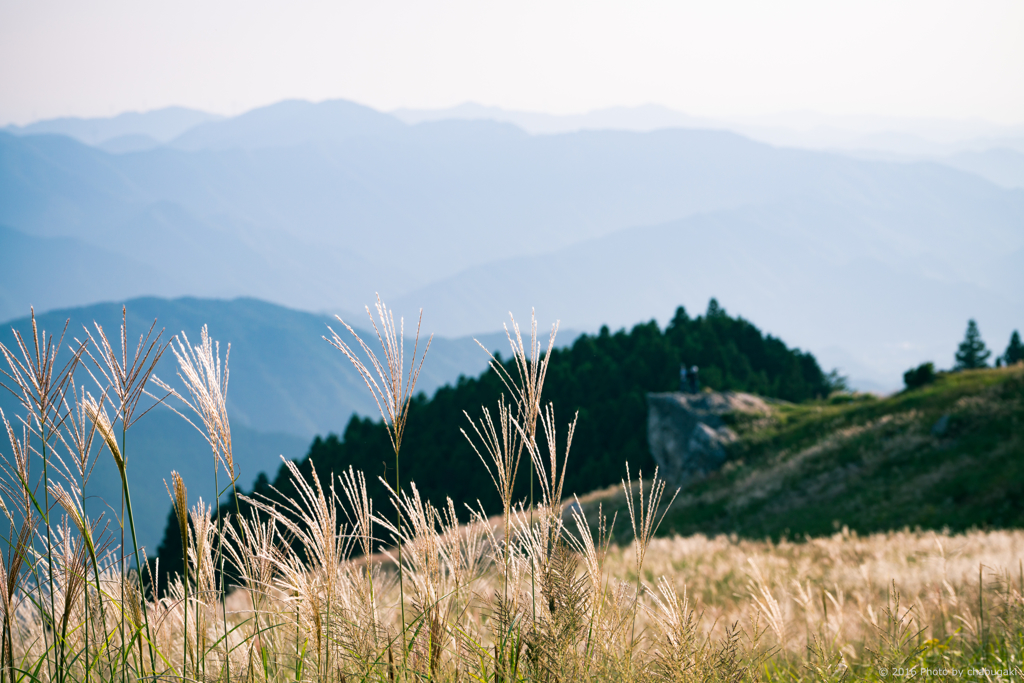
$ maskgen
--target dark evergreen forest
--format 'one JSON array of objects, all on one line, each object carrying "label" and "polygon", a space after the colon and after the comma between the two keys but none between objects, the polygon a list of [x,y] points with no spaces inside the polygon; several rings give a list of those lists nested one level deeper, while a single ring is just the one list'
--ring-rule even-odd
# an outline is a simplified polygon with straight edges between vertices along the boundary
[{"label": "dark evergreen forest", "polygon": [[[835,376],[824,374],[812,354],[789,348],[779,339],[765,334],[745,319],[731,316],[712,298],[705,314],[691,318],[681,306],[664,331],[653,321],[612,333],[606,326],[595,335],[582,334],[570,347],[553,350],[542,401],[554,403],[560,435],[577,410],[580,414],[566,470],[565,492],[580,494],[615,484],[623,477],[627,460],[634,475],[641,470],[649,476],[655,468],[646,444],[646,393],[679,390],[681,365],[698,365],[701,385],[714,390],[737,390],[797,402],[826,395],[834,388]],[[450,496],[460,510],[481,505],[489,514],[501,511],[500,501],[486,469],[459,429],[469,427],[464,411],[476,420],[485,405],[493,412],[504,387],[494,370],[490,370],[475,378],[460,377],[456,385],[440,388],[431,399],[421,393],[413,399],[401,451],[401,479],[403,486],[414,480],[422,496],[438,505]],[[393,514],[378,476],[394,484],[394,458],[386,430],[380,420],[353,416],[341,437],[333,434],[316,438],[298,468],[307,476],[314,467],[326,490],[333,477],[351,466],[364,472],[379,513]],[[181,571],[181,544],[177,523],[171,514],[158,552],[162,577]],[[294,494],[287,470],[282,466],[273,479],[261,473],[249,494],[274,499]],[[524,494],[529,484],[529,468],[524,458],[517,483]],[[222,510],[235,514],[236,500],[222,502]],[[499,358],[515,377],[511,362]]]}]

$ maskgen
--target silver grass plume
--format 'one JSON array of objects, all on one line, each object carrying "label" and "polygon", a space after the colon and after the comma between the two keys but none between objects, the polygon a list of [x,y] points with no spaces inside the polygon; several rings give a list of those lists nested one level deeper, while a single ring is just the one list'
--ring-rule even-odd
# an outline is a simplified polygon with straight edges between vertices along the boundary
[{"label": "silver grass plume", "polygon": [[422,308],[418,320],[413,351],[408,373],[404,370],[404,319],[400,319],[398,328],[396,327],[393,314],[383,303],[378,294],[376,306],[379,321],[374,319],[367,305],[366,311],[383,353],[384,359],[380,360],[369,346],[340,316],[335,316],[355,339],[370,362],[372,372],[349,345],[328,325],[332,338],[324,336],[325,340],[344,354],[353,365],[371,391],[389,433],[393,448],[396,452],[400,449],[409,407],[418,377],[432,340],[432,334],[428,339],[424,350],[417,364],[417,355],[422,319]]},{"label": "silver grass plume", "polygon": [[664,494],[666,485],[665,481],[658,478],[658,467],[655,471],[645,506],[642,472],[638,480],[639,495],[635,505],[633,499],[633,488],[627,461],[627,477],[622,483],[625,495],[636,546],[636,554],[635,558],[637,575],[640,575],[645,556],[651,540],[678,494],[678,488],[659,518],[655,516],[660,505]]},{"label": "silver grass plume", "polygon": [[78,491],[72,486],[73,493],[69,492],[59,483],[51,483],[49,487],[50,494],[64,510],[68,517],[75,527],[83,537],[89,536],[88,529],[83,510],[79,501]]},{"label": "silver grass plume", "polygon": [[122,455],[110,420],[103,405],[103,395],[98,402],[87,391],[84,398],[84,409],[87,416],[101,436],[105,445],[109,449],[122,476],[126,473],[126,463]]},{"label": "silver grass plume", "polygon": [[213,342],[208,333],[206,324],[201,329],[199,345],[191,345],[185,333],[181,331],[176,346],[173,339],[170,347],[179,364],[178,376],[184,383],[188,394],[188,398],[155,376],[153,382],[169,394],[179,399],[201,419],[202,429],[182,414],[182,417],[203,434],[217,458],[223,462],[233,479],[235,475],[230,427],[226,404],[228,390],[230,345],[228,343],[222,367],[219,352],[219,342]]},{"label": "silver grass plume", "polygon": [[176,471],[172,471],[171,475],[173,491],[164,482],[172,501],[172,506],[178,523],[183,549],[188,549],[188,498],[187,489],[180,474]]},{"label": "silver grass plume", "polygon": [[[373,396],[389,434],[395,457],[395,488],[401,488],[399,455],[410,406],[416,384],[432,339],[432,334],[428,339],[422,355],[416,363],[422,320],[422,308],[419,315],[414,345],[408,375],[404,369],[404,319],[400,318],[399,325],[396,329],[393,312],[388,310],[378,295],[376,306],[379,322],[374,319],[367,305],[366,312],[384,355],[384,362],[380,361],[373,351],[340,316],[335,316],[355,338],[373,368],[372,372],[347,343],[328,325],[332,338],[322,337],[345,355],[360,374]],[[406,652],[407,626],[405,616],[404,572],[402,560],[402,544],[398,548],[399,561],[398,568],[402,631],[403,657]],[[397,507],[398,527],[402,527],[401,507]]]},{"label": "silver grass plume", "polygon": [[71,534],[67,516],[64,516],[57,528],[57,556],[63,602],[59,622],[62,641],[66,639],[68,629],[71,625],[71,617],[86,588],[88,548],[82,536],[75,537]]},{"label": "silver grass plume", "polygon": [[58,339],[39,330],[33,309],[31,309],[32,336],[27,342],[18,330],[12,330],[16,343],[17,354],[0,342],[0,353],[7,362],[8,369],[0,368],[0,385],[16,397],[29,416],[28,426],[41,440],[48,441],[53,432],[59,429],[66,416],[61,410],[65,405],[64,396],[74,372],[86,348],[85,343],[79,343],[77,348],[71,348],[72,356],[58,369],[57,356],[70,321],[66,321]]},{"label": "silver grass plume", "polygon": [[364,555],[368,562],[372,553],[373,531],[373,501],[367,494],[365,474],[361,471],[356,471],[351,466],[339,476],[341,486],[352,510],[351,515],[346,509],[346,513],[357,532],[359,541]]},{"label": "silver grass plume", "polygon": [[88,416],[85,399],[86,391],[84,387],[79,393],[73,380],[70,387],[75,400],[74,406],[67,408],[68,415],[66,420],[65,429],[58,435],[73,457],[75,466],[84,483],[89,479],[96,462],[89,463],[90,456],[97,428]]},{"label": "silver grass plume", "polygon": [[553,404],[549,403],[544,409],[540,416],[548,451],[548,462],[546,463],[535,438],[527,439],[527,434],[523,427],[514,421],[516,426],[525,442],[539,477],[543,504],[554,517],[561,517],[561,503],[567,462],[578,417],[578,411],[568,426],[566,445],[560,468],[557,445],[557,432]]},{"label": "silver grass plume", "polygon": [[112,346],[101,325],[95,322],[96,336],[86,328],[87,339],[97,350],[98,358],[92,351],[86,350],[93,364],[105,381],[101,382],[93,375],[98,385],[110,387],[109,391],[118,402],[114,420],[120,419],[125,431],[150,410],[152,406],[136,417],[135,413],[148,381],[168,345],[161,342],[162,330],[154,337],[155,319],[146,335],[140,335],[134,353],[129,355],[126,316],[126,308],[122,306],[122,323],[120,327],[120,354]]},{"label": "silver grass plume", "polygon": [[[482,407],[483,417],[478,422],[474,422],[467,412],[463,412],[487,455],[486,459],[465,429],[460,430],[484,465],[501,498],[503,507],[503,525],[506,545],[509,540],[509,524],[513,501],[514,488],[517,477],[522,449],[520,438],[521,430],[516,429],[511,407],[506,402],[504,396],[500,396],[498,407],[497,428],[487,407]],[[492,472],[488,459],[494,464],[495,468]]]},{"label": "silver grass plume", "polygon": [[647,550],[651,540],[678,494],[678,488],[659,518],[657,515],[666,485],[664,480],[659,480],[657,467],[652,480],[645,507],[643,478],[641,472],[638,480],[639,494],[636,505],[633,500],[633,488],[627,461],[626,465],[627,477],[622,482],[635,541],[635,563],[637,578],[636,595],[634,599],[631,633],[635,632],[636,611],[640,596],[642,569]]},{"label": "silver grass plume", "polygon": [[[12,498],[20,501],[23,512],[26,518],[30,517],[33,504],[33,497],[30,482],[30,455],[28,445],[28,428],[23,426],[23,438],[18,438],[13,427],[0,408],[0,420],[2,420],[7,433],[15,461],[12,469],[7,461],[2,468],[19,481],[17,486],[12,490],[6,483],[0,482],[0,488]],[[5,514],[10,518],[10,513],[4,505]]]},{"label": "silver grass plume", "polygon": [[489,354],[491,366],[511,393],[518,406],[518,420],[529,439],[534,437],[536,430],[536,423],[541,411],[541,396],[551,353],[553,349],[559,323],[555,322],[550,332],[547,350],[542,355],[535,310],[531,316],[530,340],[528,349],[523,340],[521,331],[513,316],[509,313],[512,329],[510,333],[508,325],[504,326],[511,349],[517,375],[515,379],[482,343],[476,342]]}]

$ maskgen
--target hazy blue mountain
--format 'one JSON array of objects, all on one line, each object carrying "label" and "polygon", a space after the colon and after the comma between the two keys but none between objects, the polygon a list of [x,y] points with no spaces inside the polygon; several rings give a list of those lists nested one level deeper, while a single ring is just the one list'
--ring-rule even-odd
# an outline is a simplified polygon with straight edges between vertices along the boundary
[{"label": "hazy blue mountain", "polygon": [[[140,169],[137,158],[148,153],[113,156],[60,136],[31,136],[20,138],[0,134],[0,211],[8,224],[29,237],[67,237],[117,256],[103,261],[106,272],[97,278],[116,282],[120,268],[124,268],[122,289],[104,294],[101,298],[124,298],[141,294],[233,297],[247,295],[314,309],[337,308],[337,302],[350,298],[355,302],[368,301],[375,291],[370,276],[377,270],[345,245],[320,245],[257,222],[247,212],[244,199],[232,213],[213,201],[200,178],[197,197],[182,197],[174,191],[187,183],[190,172],[201,173],[203,162],[180,152],[159,152],[150,169]],[[44,309],[88,303],[75,293],[60,254],[54,254],[47,293],[66,289],[64,300],[35,297],[12,302],[0,312],[0,319],[15,316],[34,301]],[[134,279],[133,264],[142,263],[173,275],[174,289],[165,289],[161,277]],[[23,285],[12,270],[0,272],[0,289],[13,292]],[[22,246],[1,235],[11,260]],[[387,277],[392,286],[404,286],[404,274],[396,271]],[[173,163],[184,158],[192,167]],[[151,182],[154,193],[142,185]],[[77,267],[88,261],[76,259]]]},{"label": "hazy blue mountain", "polygon": [[1009,188],[1024,188],[1024,152],[1008,149],[995,148],[982,151],[969,151],[936,160],[940,163],[979,175],[998,185]]},{"label": "hazy blue mountain", "polygon": [[[167,146],[115,156],[59,136],[0,136],[0,222],[31,238],[69,238],[116,255],[114,270],[124,263],[124,291],[113,298],[142,294],[233,297],[246,295],[309,310],[352,310],[380,292],[387,300],[411,301],[439,288],[468,303],[487,299],[487,313],[469,322],[477,302],[460,311],[427,307],[427,315],[462,325],[438,331],[495,329],[511,307],[518,313],[553,299],[542,291],[525,304],[521,294],[549,275],[528,270],[554,252],[573,260],[606,236],[645,226],[697,220],[712,236],[731,227],[715,221],[746,220],[762,239],[784,240],[799,255],[767,261],[757,285],[768,302],[804,284],[815,263],[876,263],[926,291],[935,282],[957,285],[983,300],[1013,299],[1024,241],[1024,191],[996,186],[976,175],[933,163],[891,163],[764,145],[732,133],[702,130],[598,131],[532,136],[507,123],[450,120],[407,125],[392,116],[346,102],[288,102],[194,128]],[[623,280],[623,296],[633,297],[636,312],[625,319],[597,311],[604,303],[592,290],[581,290],[571,308],[595,312],[584,319],[569,310],[548,311],[586,330],[612,319],[631,323],[647,315],[669,315],[639,296],[648,266],[639,255],[606,265]],[[754,239],[743,238],[702,251],[646,245],[684,270],[694,257],[727,281],[747,281],[739,263],[762,260]],[[66,283],[68,299],[47,305],[78,304],[64,255],[53,262],[50,292]],[[904,342],[915,348],[937,337],[940,323],[929,318]],[[169,290],[157,276],[136,283],[129,264],[141,264],[173,280]],[[810,287],[807,307],[832,307],[827,287]],[[523,267],[499,282],[486,277],[516,258]],[[849,340],[835,332],[820,343],[854,352]],[[768,308],[742,311],[769,328]],[[0,286],[6,292],[18,291],[11,272],[2,272]],[[786,332],[797,343],[814,336],[819,328]],[[1020,325],[1009,308],[997,325]],[[461,276],[466,272],[482,272],[481,280]],[[665,300],[680,301],[677,289]]]},{"label": "hazy blue mountain", "polygon": [[406,127],[393,118],[362,105],[342,100],[329,101],[317,104],[296,100],[290,100],[260,108],[230,119],[205,123],[189,130],[172,141],[172,146],[184,150],[282,147],[311,142],[341,142],[354,138],[373,136],[391,137],[405,133]]},{"label": "hazy blue mountain", "polygon": [[621,130],[641,132],[673,128],[692,128],[725,129],[729,128],[724,122],[707,118],[690,116],[663,106],[650,104],[634,107],[614,107],[597,110],[582,114],[560,115],[510,110],[471,103],[465,103],[451,108],[426,110],[403,108],[389,113],[407,124],[452,120],[463,120],[494,121],[512,124],[532,134],[553,134],[575,132],[582,130]]},{"label": "hazy blue mountain", "polygon": [[22,316],[33,305],[39,312],[70,305],[79,306],[105,300],[115,300],[125,295],[134,296],[145,294],[174,294],[178,284],[175,278],[160,270],[133,259],[70,237],[32,237],[0,224],[0,321]]},{"label": "hazy blue mountain", "polygon": [[[89,148],[69,149],[70,142],[43,138],[0,138],[0,150],[12,171],[0,179],[0,221],[29,234],[68,235],[141,256],[106,236],[143,215],[153,203],[180,204],[180,215],[203,224],[216,241],[218,233],[247,244],[273,262],[328,248],[341,249],[400,280],[373,285],[389,294],[422,285],[495,258],[541,253],[626,227],[663,222],[698,213],[796,197],[835,199],[863,206],[898,204],[906,211],[929,211],[934,197],[961,214],[977,210],[990,215],[969,222],[981,241],[988,241],[988,217],[1018,211],[1022,199],[982,186],[952,171],[852,160],[833,155],[776,149],[726,133],[681,130],[650,133],[591,132],[554,136],[527,136],[513,128],[479,122],[447,122],[417,126],[395,139],[373,137],[281,148],[188,152],[163,149],[114,157]],[[284,301],[314,309],[336,304],[339,296],[312,287],[299,298]],[[956,259],[961,255],[938,240],[934,248]],[[252,271],[245,260],[238,269]]]},{"label": "hazy blue mountain", "polygon": [[[134,346],[156,317],[157,331],[164,330],[164,339],[183,330],[191,342],[198,343],[204,322],[224,355],[230,342],[229,408],[236,461],[243,485],[248,486],[259,471],[277,471],[280,454],[292,459],[305,454],[314,434],[341,433],[353,413],[378,416],[377,408],[366,386],[345,357],[322,339],[329,324],[351,342],[355,340],[332,318],[288,309],[253,299],[219,300],[142,298],[127,301],[129,342]],[[169,506],[162,482],[174,468],[184,476],[193,495],[213,500],[212,461],[209,448],[195,430],[166,407],[156,407],[130,431],[128,453],[130,482],[138,512],[139,532],[148,545],[158,541]],[[456,381],[460,375],[476,375],[486,368],[488,357],[472,338],[433,338],[417,388],[429,394],[442,385]],[[99,322],[114,344],[118,344],[122,304],[106,303],[37,315],[39,328],[58,335],[70,318],[62,357],[67,357],[67,348],[74,338],[84,339],[83,325]],[[106,504],[119,505],[119,485],[110,455],[106,453],[92,478],[90,508],[95,514]],[[26,317],[2,325],[0,340],[10,349],[15,345],[11,327],[28,336],[31,328]],[[156,375],[178,387],[176,361],[169,351],[160,362]],[[11,421],[21,414],[15,398],[0,388],[0,407]],[[376,343],[365,316],[353,315],[350,321],[364,339]],[[406,352],[411,355],[416,311],[398,311],[406,314]],[[508,349],[504,333],[479,337],[492,351]],[[77,375],[79,383],[98,396],[95,385],[84,368]],[[4,436],[0,452],[8,456],[10,449]],[[574,334],[567,331],[561,341],[570,343]]]},{"label": "hazy blue mountain", "polygon": [[761,142],[779,146],[820,150],[840,150],[858,155],[928,158],[1004,146],[1024,152],[1024,127],[994,124],[983,120],[958,120],[898,117],[824,115],[809,111],[794,111],[765,116],[718,118],[696,117],[659,105],[605,108],[580,114],[557,115],[505,109],[471,103],[443,109],[398,109],[390,113],[410,125],[428,121],[461,120],[499,121],[513,124],[533,134],[569,133],[584,130],[624,130],[642,132],[674,128],[695,128],[735,132]]},{"label": "hazy blue mountain", "polygon": [[[931,235],[943,233],[941,215],[905,216],[888,216],[885,208],[855,211],[841,204],[790,202],[714,212],[657,226],[633,228],[540,256],[504,260],[477,267],[399,298],[397,304],[408,306],[414,301],[441,315],[440,326],[457,334],[474,329],[480,319],[493,319],[502,309],[524,310],[537,301],[543,314],[558,314],[567,326],[592,330],[593,320],[602,317],[612,328],[654,318],[665,324],[680,303],[699,311],[712,296],[769,332],[815,352],[825,368],[842,367],[859,387],[891,390],[899,387],[899,371],[926,357],[943,367],[952,366],[952,353],[969,317],[978,319],[988,339],[1004,339],[1024,318],[1024,251],[990,250],[991,288],[963,283],[946,269],[930,268],[934,257],[925,246]],[[884,229],[905,220],[901,237],[909,242],[901,251],[887,250]],[[970,235],[942,237],[950,244],[959,242],[968,259]],[[950,232],[960,218],[949,216]],[[802,226],[820,226],[808,232]]]},{"label": "hazy blue mountain", "polygon": [[7,126],[4,130],[17,135],[56,134],[68,136],[90,145],[96,145],[126,136],[145,136],[162,143],[172,140],[194,126],[221,118],[217,115],[181,107],[169,107],[145,112],[129,112],[106,118],[92,118],[66,117],[35,122],[24,126]]},{"label": "hazy blue mountain", "polygon": [[158,147],[161,143],[151,136],[140,134],[129,134],[120,136],[106,140],[97,145],[100,149],[113,154],[118,154],[134,152],[145,151]]}]

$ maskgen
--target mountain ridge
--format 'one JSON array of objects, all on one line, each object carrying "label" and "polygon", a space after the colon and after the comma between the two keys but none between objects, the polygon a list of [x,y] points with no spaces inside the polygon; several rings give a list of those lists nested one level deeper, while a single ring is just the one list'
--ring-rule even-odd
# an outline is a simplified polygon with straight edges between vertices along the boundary
[{"label": "mountain ridge", "polygon": [[172,106],[160,109],[141,112],[126,112],[110,117],[62,117],[34,122],[20,126],[8,125],[0,130],[20,135],[57,134],[72,137],[86,144],[96,146],[127,135],[145,135],[161,143],[168,142],[190,128],[205,122],[222,118],[218,115],[189,108]]},{"label": "mountain ridge", "polygon": [[[171,287],[140,291],[126,274],[125,291],[104,293],[113,299],[138,294],[232,297],[247,295],[306,310],[350,309],[380,293],[389,301],[408,301],[477,269],[500,269],[509,258],[535,264],[558,252],[578,263],[596,239],[634,229],[713,215],[740,220],[733,233],[761,224],[763,232],[754,242],[739,240],[700,253],[715,274],[747,279],[736,263],[758,262],[765,298],[778,300],[801,285],[803,267],[843,251],[843,263],[879,263],[918,291],[934,282],[958,282],[983,309],[989,300],[1014,299],[1024,267],[1024,194],[937,164],[857,160],[835,154],[774,148],[727,132],[673,130],[644,133],[597,131],[533,137],[505,124],[446,121],[409,126],[360,105],[292,103],[252,114],[241,131],[259,142],[274,127],[289,144],[187,151],[169,146],[114,156],[64,138],[0,134],[0,223],[31,237],[67,237],[122,256],[125,264],[144,263],[174,280]],[[670,304],[658,311],[650,304],[643,263],[665,257],[660,244],[630,245],[630,272],[612,264],[624,296],[642,303],[621,325],[643,316],[671,314]],[[507,311],[543,301],[519,302],[515,273],[486,289],[488,314],[461,331],[487,329]],[[357,122],[337,139],[317,142],[317,127],[302,132],[290,110],[333,122],[335,109],[350,111]],[[913,337],[871,341],[921,347],[963,320],[960,308],[927,322]],[[80,298],[60,300],[60,281],[74,297],[77,264],[67,253],[52,264],[52,307],[82,302]],[[766,268],[751,245],[777,236],[807,257],[775,258],[786,267]],[[550,312],[569,318],[569,306],[595,311],[601,302],[583,292]],[[1020,312],[1012,307],[986,325],[999,336],[1018,323]],[[683,268],[659,274],[676,300],[687,281]],[[860,311],[870,302],[857,298],[856,268],[839,292]],[[14,261],[42,248],[6,238],[5,249]],[[874,364],[873,382],[898,382],[900,371]],[[615,316],[602,310],[573,326],[591,330]],[[744,314],[759,320],[775,320],[774,309],[744,308]],[[817,348],[843,347],[847,340],[837,335],[811,343]],[[811,341],[816,330],[805,323],[786,335]],[[207,131],[228,131],[242,124],[233,119],[205,125]],[[804,306],[828,310],[830,299],[803,295]],[[0,290],[14,292],[23,285],[1,273]],[[25,310],[13,301],[0,319]],[[765,209],[764,221],[750,221],[745,215]],[[460,296],[478,296],[471,282]],[[874,352],[860,351],[870,367]]]}]

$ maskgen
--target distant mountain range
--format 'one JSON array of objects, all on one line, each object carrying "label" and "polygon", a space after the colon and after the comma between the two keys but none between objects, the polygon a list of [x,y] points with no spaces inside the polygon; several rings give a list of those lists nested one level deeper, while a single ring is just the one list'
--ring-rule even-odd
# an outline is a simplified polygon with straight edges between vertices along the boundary
[{"label": "distant mountain range", "polygon": [[944,161],[944,157],[961,152],[1005,148],[1024,153],[1024,126],[1000,125],[977,120],[912,119],[887,117],[822,115],[811,112],[796,112],[767,116],[731,118],[696,117],[654,104],[630,107],[613,107],[580,114],[559,115],[511,110],[467,103],[450,108],[428,110],[398,109],[391,113],[408,124],[447,120],[483,120],[510,123],[532,134],[554,134],[576,132],[582,130],[622,130],[642,132],[674,128],[694,128],[735,132],[755,140],[774,145],[819,150],[868,151]]},{"label": "distant mountain range", "polygon": [[111,151],[124,144],[116,142],[133,139],[148,140],[154,146],[169,142],[195,126],[222,118],[217,115],[181,107],[170,107],[141,113],[130,112],[107,118],[89,118],[67,117],[41,121],[23,126],[8,126],[5,131],[20,135],[54,134],[67,136],[89,145],[112,147]]},{"label": "distant mountain range", "polygon": [[[968,317],[976,317],[990,345],[1002,346],[1011,329],[1024,325],[1024,192],[1016,188],[1022,156],[1009,149],[961,153],[946,164],[855,158],[835,153],[779,148],[722,130],[672,128],[674,112],[646,109],[650,132],[596,130],[540,135],[475,115],[409,124],[409,111],[392,116],[344,100],[314,104],[292,100],[224,120],[180,110],[107,120],[90,134],[95,148],[70,138],[83,122],[42,123],[0,135],[0,319],[24,315],[30,303],[42,310],[145,295],[219,297],[250,296],[313,312],[357,310],[378,291],[405,312],[423,306],[429,328],[449,336],[497,328],[510,309],[523,318],[532,306],[581,330],[669,316],[679,302],[699,311],[713,294],[762,327],[816,353],[825,366],[840,365],[863,388],[895,387],[904,368],[928,358],[944,365]],[[625,126],[637,111],[608,111],[579,127]]]},{"label": "distant mountain range", "polygon": [[[721,118],[692,116],[660,105],[623,106],[565,115],[512,110],[472,103],[465,103],[454,107],[439,109],[396,109],[389,114],[407,124],[459,120],[509,123],[531,134],[557,134],[591,130],[614,130],[640,132],[677,128],[717,130],[735,132],[755,140],[775,145],[809,149],[871,152],[946,162],[951,155],[1002,148],[1024,153],[1024,125],[1001,125],[979,120],[956,120],[867,116],[838,116],[804,112],[792,112],[766,116]],[[224,117],[181,107],[170,107],[141,113],[131,112],[107,118],[61,118],[42,121],[22,126],[10,125],[2,130],[15,134],[62,134],[115,153],[141,150],[167,143],[192,128]]]},{"label": "distant mountain range", "polygon": [[[352,415],[379,416],[370,393],[347,359],[322,339],[329,325],[351,340],[335,319],[285,308],[253,299],[219,300],[146,298],[126,301],[128,336],[132,349],[156,318],[158,331],[164,330],[164,339],[184,331],[191,343],[198,343],[202,324],[208,324],[211,337],[220,342],[223,357],[230,342],[229,411],[241,485],[249,487],[259,471],[277,471],[281,457],[304,457],[315,434],[341,433]],[[212,461],[209,448],[195,430],[167,408],[157,407],[129,431],[128,461],[138,526],[144,542],[153,549],[161,534],[169,503],[161,481],[174,468],[187,479],[194,495],[213,500]],[[456,382],[460,375],[476,376],[487,367],[488,356],[472,338],[451,339],[435,337],[416,389],[431,394],[440,386]],[[83,326],[98,322],[118,347],[122,304],[101,304],[37,315],[39,329],[57,335],[70,319],[65,347],[75,338],[84,339]],[[94,515],[119,501],[119,479],[109,454],[104,454],[91,483],[89,508]],[[32,332],[29,320],[21,317],[0,327],[0,342],[13,349],[12,327],[26,336]],[[168,351],[154,374],[178,387],[175,358]],[[0,388],[0,407],[11,421],[22,413],[14,397]],[[509,345],[503,333],[481,337],[479,341],[495,351],[505,351]],[[377,343],[364,314],[349,321],[364,339]],[[76,375],[79,382],[97,396],[96,386],[84,368]],[[405,319],[407,333],[415,331],[415,320]],[[559,341],[570,343],[575,334],[566,331]],[[4,435],[0,453],[10,453]],[[407,340],[407,353],[411,354],[412,337]]]}]

